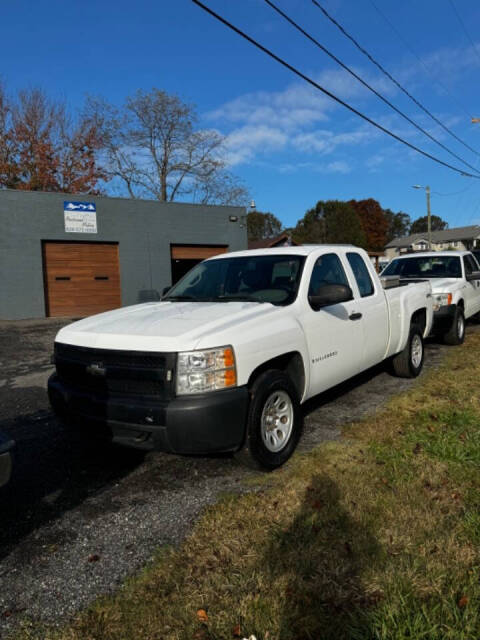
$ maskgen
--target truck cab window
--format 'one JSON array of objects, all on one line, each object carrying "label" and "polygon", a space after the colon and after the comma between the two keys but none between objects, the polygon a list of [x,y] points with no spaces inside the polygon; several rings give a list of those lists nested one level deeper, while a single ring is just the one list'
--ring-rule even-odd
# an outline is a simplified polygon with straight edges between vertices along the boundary
[{"label": "truck cab window", "polygon": [[337,284],[348,286],[350,286],[340,260],[336,254],[330,253],[332,254],[326,254],[318,258],[313,269],[309,287],[308,295],[316,295],[319,289],[324,285]]},{"label": "truck cab window", "polygon": [[366,297],[372,295],[374,292],[374,286],[367,268],[362,258],[359,254],[351,252],[353,253],[347,253],[347,258],[357,283],[361,297]]},{"label": "truck cab window", "polygon": [[466,276],[477,270],[478,268],[474,260],[471,256],[467,255],[463,257],[465,272]]}]

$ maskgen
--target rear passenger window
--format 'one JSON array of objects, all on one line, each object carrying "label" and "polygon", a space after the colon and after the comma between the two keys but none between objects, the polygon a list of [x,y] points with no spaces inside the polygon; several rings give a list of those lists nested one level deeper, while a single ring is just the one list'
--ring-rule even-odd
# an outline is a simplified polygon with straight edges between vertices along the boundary
[{"label": "rear passenger window", "polygon": [[358,253],[347,253],[347,258],[351,267],[358,286],[361,297],[365,297],[374,294],[374,287],[370,275],[363,259]]},{"label": "rear passenger window", "polygon": [[337,284],[348,286],[350,286],[340,260],[336,254],[332,253],[321,256],[316,262],[312,272],[308,295],[316,295],[319,289],[324,285]]}]

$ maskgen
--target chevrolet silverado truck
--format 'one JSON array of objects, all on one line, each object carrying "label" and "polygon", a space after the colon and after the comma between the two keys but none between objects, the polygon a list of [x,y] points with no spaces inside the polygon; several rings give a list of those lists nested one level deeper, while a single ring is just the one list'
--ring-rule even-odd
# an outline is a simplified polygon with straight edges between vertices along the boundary
[{"label": "chevrolet silverado truck", "polygon": [[365,252],[352,246],[318,245],[235,252],[214,257],[197,265],[158,301],[119,309],[84,319],[62,328],[55,338],[54,359],[56,370],[48,382],[49,399],[57,415],[75,429],[82,431],[87,423],[106,428],[115,443],[182,454],[204,454],[212,452],[235,452],[261,468],[272,469],[284,463],[296,448],[302,429],[302,404],[310,398],[389,358],[397,376],[414,377],[420,373],[424,360],[423,337],[430,333],[432,321],[431,285],[428,281],[384,288]]},{"label": "chevrolet silverado truck", "polygon": [[480,271],[476,258],[468,251],[446,251],[409,254],[396,258],[386,267],[382,274],[388,278],[397,276],[400,282],[410,282],[428,279],[432,287],[434,315],[432,334],[441,337],[446,344],[455,345],[461,344],[464,340],[465,334],[465,320],[480,313]]}]

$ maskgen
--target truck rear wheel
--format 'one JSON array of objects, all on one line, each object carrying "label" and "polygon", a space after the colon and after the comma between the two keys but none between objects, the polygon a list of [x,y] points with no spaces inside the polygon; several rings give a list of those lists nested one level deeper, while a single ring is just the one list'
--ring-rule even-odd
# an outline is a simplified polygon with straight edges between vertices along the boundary
[{"label": "truck rear wheel", "polygon": [[250,403],[247,422],[246,435],[244,446],[235,456],[250,466],[272,470],[284,464],[295,450],[301,434],[303,423],[303,419],[297,392],[289,376],[280,370],[268,370],[260,375],[253,383],[250,390]]},{"label": "truck rear wheel", "polygon": [[462,307],[457,306],[453,320],[452,325],[449,331],[443,335],[443,340],[445,344],[452,345],[458,345],[463,343],[465,338],[465,320],[464,313]]},{"label": "truck rear wheel", "polygon": [[393,358],[392,362],[394,374],[399,377],[408,378],[413,378],[418,376],[422,370],[424,358],[424,349],[422,331],[417,325],[412,325],[407,343],[404,349]]}]

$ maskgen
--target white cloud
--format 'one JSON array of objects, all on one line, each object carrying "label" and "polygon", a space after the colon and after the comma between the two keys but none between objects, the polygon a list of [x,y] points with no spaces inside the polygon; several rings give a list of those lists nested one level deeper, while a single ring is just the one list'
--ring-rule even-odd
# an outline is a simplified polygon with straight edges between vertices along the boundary
[{"label": "white cloud", "polygon": [[292,139],[292,143],[295,148],[305,153],[319,153],[324,154],[331,153],[339,146],[357,145],[362,142],[372,140],[372,132],[363,126],[355,130],[336,134],[325,129],[299,134]]},{"label": "white cloud", "polygon": [[288,135],[280,129],[263,125],[258,126],[246,125],[231,132],[226,139],[226,159],[229,165],[234,165],[249,161],[254,157],[257,152],[267,153],[285,148],[288,142]]},{"label": "white cloud", "polygon": [[291,174],[301,171],[309,171],[319,173],[335,173],[346,174],[351,171],[351,166],[345,161],[337,160],[332,162],[324,163],[310,162],[288,163],[281,164],[277,167],[280,173]]},{"label": "white cloud", "polygon": [[347,162],[343,161],[333,161],[324,166],[324,170],[329,173],[335,173],[346,174],[351,171],[351,167]]},{"label": "white cloud", "polygon": [[379,167],[383,165],[385,161],[385,157],[384,156],[380,154],[376,154],[366,160],[365,164],[368,170],[373,173],[379,170]]},{"label": "white cloud", "polygon": [[296,84],[288,86],[284,91],[276,92],[259,92],[246,94],[226,103],[214,111],[208,113],[206,118],[225,123],[243,123],[257,126],[262,125],[275,126],[289,130],[327,120],[326,112],[329,107],[329,100],[317,91],[305,85]]}]

